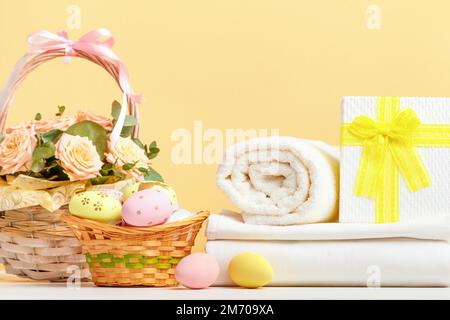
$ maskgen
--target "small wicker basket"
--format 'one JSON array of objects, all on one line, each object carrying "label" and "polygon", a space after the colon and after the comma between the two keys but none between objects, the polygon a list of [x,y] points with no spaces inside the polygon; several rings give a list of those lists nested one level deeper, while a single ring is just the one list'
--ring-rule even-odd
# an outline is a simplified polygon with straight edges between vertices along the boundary
[{"label": "small wicker basket", "polygon": [[[5,264],[5,270],[10,273],[28,277],[37,280],[64,280],[69,277],[74,277],[72,266],[80,268],[80,274],[82,278],[89,276],[85,259],[78,241],[70,230],[60,218],[63,211],[50,212],[39,206],[35,206],[12,210],[7,210],[0,217],[0,263]],[[122,106],[128,107],[128,113],[136,118],[138,122],[134,128],[132,135],[135,139],[139,132],[139,120],[138,101],[129,84],[128,74],[124,65],[110,49],[115,42],[109,30],[103,29],[98,29],[86,34],[77,41],[69,41],[65,33],[54,34],[44,31],[32,34],[29,38],[30,51],[18,61],[3,90],[0,90],[0,133],[5,133],[7,119],[16,90],[25,79],[28,74],[45,62],[61,57],[67,58],[78,57],[97,64],[110,74],[119,86],[124,95]],[[117,122],[114,129],[120,133],[122,128]],[[102,42],[100,38],[108,38]]]},{"label": "small wicker basket", "polygon": [[98,286],[119,286],[123,287],[138,286],[169,287],[178,285],[175,276],[175,267],[180,260],[190,253],[196,237],[203,223],[209,217],[209,212],[203,211],[190,218],[168,224],[145,228],[125,227],[110,225],[68,215],[64,215],[63,218],[79,239],[86,257],[92,277],[93,282]]}]

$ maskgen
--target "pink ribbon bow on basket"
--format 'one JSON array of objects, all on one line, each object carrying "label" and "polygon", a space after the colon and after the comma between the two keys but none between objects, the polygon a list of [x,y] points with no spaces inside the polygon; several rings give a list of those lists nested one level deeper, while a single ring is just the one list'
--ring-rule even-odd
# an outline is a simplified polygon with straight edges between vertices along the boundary
[{"label": "pink ribbon bow on basket", "polygon": [[139,105],[142,97],[133,93],[129,80],[128,72],[125,66],[118,56],[111,49],[116,42],[110,30],[104,28],[100,28],[89,32],[82,36],[77,41],[69,40],[67,32],[63,31],[57,33],[57,34],[46,31],[35,32],[28,37],[28,42],[31,53],[39,54],[64,50],[65,56],[69,58],[65,60],[70,63],[70,57],[81,55],[90,57],[94,59],[99,58],[105,58],[116,64],[117,68],[117,77],[119,85],[124,94],[121,111],[110,137],[111,143],[115,144],[122,130],[125,120],[128,102],[128,99]]},{"label": "pink ribbon bow on basket", "polygon": [[114,37],[109,30],[100,28],[87,33],[81,37],[76,41],[69,40],[67,32],[61,31],[55,34],[47,31],[41,31],[33,33],[28,37],[28,43],[31,51],[37,52],[41,52],[64,49],[67,56],[76,56],[76,50],[99,56],[107,57],[113,60],[120,61],[118,57],[111,49],[115,43]]}]

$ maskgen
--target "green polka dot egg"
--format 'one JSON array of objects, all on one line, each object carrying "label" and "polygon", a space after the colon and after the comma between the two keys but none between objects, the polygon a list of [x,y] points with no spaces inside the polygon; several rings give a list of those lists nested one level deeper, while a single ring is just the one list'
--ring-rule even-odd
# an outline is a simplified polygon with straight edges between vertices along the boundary
[{"label": "green polka dot egg", "polygon": [[69,210],[71,214],[78,217],[92,220],[100,222],[111,223],[116,222],[121,220],[121,211],[122,207],[120,202],[113,196],[101,191],[86,191],[73,196],[69,204]]}]

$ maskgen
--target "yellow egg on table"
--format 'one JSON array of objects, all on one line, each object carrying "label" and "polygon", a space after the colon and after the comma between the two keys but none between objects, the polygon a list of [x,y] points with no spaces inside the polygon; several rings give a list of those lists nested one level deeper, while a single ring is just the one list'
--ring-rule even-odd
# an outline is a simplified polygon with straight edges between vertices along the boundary
[{"label": "yellow egg on table", "polygon": [[139,191],[140,183],[135,183],[130,185],[129,185],[121,190],[123,194],[123,200],[126,201],[130,196]]},{"label": "yellow egg on table", "polygon": [[69,203],[69,210],[71,214],[78,217],[102,222],[109,223],[121,220],[121,215],[122,207],[120,202],[114,197],[104,192],[98,191],[87,191],[74,195]]},{"label": "yellow egg on table", "polygon": [[179,208],[177,196],[173,188],[167,184],[162,182],[156,181],[147,181],[149,182],[144,182],[140,184],[139,189],[140,190],[150,189],[159,190],[165,193],[169,198],[174,208],[177,209]]},{"label": "yellow egg on table", "polygon": [[273,272],[272,267],[268,261],[262,256],[252,253],[243,253],[234,257],[230,262],[228,269],[229,275],[233,282],[242,287],[249,288],[256,288],[261,287],[270,282],[273,276]]}]

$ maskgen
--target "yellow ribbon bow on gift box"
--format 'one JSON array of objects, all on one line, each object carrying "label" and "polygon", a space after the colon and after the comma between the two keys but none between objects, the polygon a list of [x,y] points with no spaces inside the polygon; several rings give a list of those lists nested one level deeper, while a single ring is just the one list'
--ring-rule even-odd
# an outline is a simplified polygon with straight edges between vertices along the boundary
[{"label": "yellow ribbon bow on gift box", "polygon": [[355,196],[365,196],[375,200],[375,223],[399,222],[399,171],[405,181],[409,191],[414,192],[431,185],[431,179],[427,169],[417,149],[419,147],[450,147],[450,124],[422,124],[416,113],[410,108],[400,111],[400,97],[378,97],[376,106],[377,116],[376,121],[366,116],[359,116],[353,119],[352,123],[343,124],[341,141],[343,146],[363,146],[355,184],[354,192]]}]

